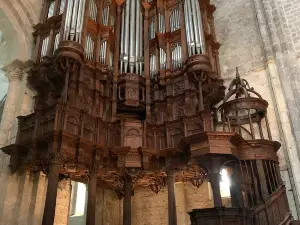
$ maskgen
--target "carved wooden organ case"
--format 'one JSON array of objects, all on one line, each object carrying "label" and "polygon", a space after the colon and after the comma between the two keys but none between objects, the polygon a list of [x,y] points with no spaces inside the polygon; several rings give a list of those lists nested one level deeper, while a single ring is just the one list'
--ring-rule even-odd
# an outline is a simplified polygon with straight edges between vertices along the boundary
[{"label": "carved wooden organ case", "polygon": [[[272,142],[270,131],[264,134],[263,128],[269,127],[268,123],[262,127],[261,122],[265,117],[268,103],[259,96],[255,99],[249,98],[248,92],[252,90],[238,76],[231,84],[229,93],[219,110],[215,106],[225,97],[225,89],[220,78],[218,54],[219,44],[216,40],[213,14],[215,7],[207,0],[47,0],[44,5],[40,24],[36,25],[34,34],[36,46],[33,58],[34,64],[28,78],[29,85],[36,90],[34,113],[24,117],[19,117],[19,129],[16,144],[5,147],[3,151],[11,155],[11,167],[13,171],[22,168],[47,171],[50,163],[55,160],[61,164],[60,174],[68,176],[75,180],[86,182],[88,171],[96,166],[98,173],[98,183],[121,194],[124,183],[124,174],[134,177],[133,187],[149,187],[156,193],[165,185],[166,170],[176,170],[176,181],[190,182],[199,188],[203,180],[219,171],[226,161],[235,162],[229,167],[239,168],[237,174],[244,179],[241,183],[246,206],[251,208],[267,196],[272,195],[281,185],[276,153],[279,147],[277,142]],[[267,179],[264,192],[260,189],[256,174],[264,174]],[[255,136],[255,128],[260,135],[259,142]],[[263,218],[261,211],[257,211],[257,218]],[[236,94],[238,99],[231,101],[231,97]],[[285,193],[280,201],[285,202]],[[247,91],[240,95],[240,90]],[[254,129],[253,123],[258,124]]]}]

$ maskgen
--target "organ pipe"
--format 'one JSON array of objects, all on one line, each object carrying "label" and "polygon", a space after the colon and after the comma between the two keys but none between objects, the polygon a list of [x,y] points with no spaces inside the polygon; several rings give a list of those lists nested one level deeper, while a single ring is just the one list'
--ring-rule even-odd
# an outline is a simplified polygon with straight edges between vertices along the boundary
[{"label": "organ pipe", "polygon": [[90,34],[87,34],[87,36],[85,50],[86,59],[91,61],[94,60],[94,52],[95,42]]},{"label": "organ pipe", "polygon": [[153,78],[157,71],[156,70],[156,57],[153,53],[150,58],[150,74],[151,78]]},{"label": "organ pipe", "polygon": [[176,43],[173,50],[172,51],[172,55],[171,53],[172,59],[172,67],[173,69],[177,69],[181,67],[182,63],[182,58],[181,45],[178,44],[180,43]]},{"label": "organ pipe", "polygon": [[52,1],[49,6],[47,18],[49,18],[53,16],[54,16],[55,1]]},{"label": "organ pipe", "polygon": [[170,24],[171,32],[176,31],[174,30],[180,29],[180,12],[178,7],[176,8],[175,8],[171,14],[170,19]]},{"label": "organ pipe", "polygon": [[61,0],[60,3],[60,5],[59,14],[63,14],[65,6],[66,0]]},{"label": "organ pipe", "polygon": [[107,46],[107,42],[106,40],[102,42],[100,46],[100,63],[105,64],[106,62],[106,58]]},{"label": "organ pipe", "polygon": [[161,33],[165,33],[166,28],[165,25],[165,16],[163,15],[164,14],[158,13],[159,27],[158,25],[159,29],[158,31]]},{"label": "organ pipe", "polygon": [[[97,0],[89,0],[86,6],[86,0],[56,0],[50,2],[45,11],[46,16],[51,17],[55,14],[59,15],[65,11],[62,22],[63,26],[60,30],[61,36],[61,40],[56,32],[53,39],[48,37],[42,40],[39,46],[39,51],[41,58],[46,55],[48,45],[53,47],[53,51],[57,50],[60,40],[75,41],[81,44],[82,38],[84,32],[86,43],[84,43],[85,55],[87,60],[96,60],[103,64],[109,64],[113,59],[109,53],[112,49],[107,49],[108,40],[99,38],[102,37],[108,38],[97,33],[93,35],[97,35],[97,47],[95,39],[93,38],[91,33],[86,34],[89,29],[83,30],[85,9],[87,9],[86,16],[90,19],[103,24],[105,26],[114,26],[114,13],[110,13],[114,10],[111,0],[102,0],[101,17],[98,11]],[[186,35],[181,41],[187,41],[187,45],[185,45],[184,50],[187,46],[188,55],[201,54],[205,54],[205,42],[199,0],[185,0],[183,9],[177,6],[172,10],[166,21],[166,9],[158,8],[154,9],[157,13],[150,18],[148,27],[149,35],[149,40],[154,39],[156,32],[162,33],[166,33],[166,27],[170,25],[170,31],[173,32],[181,28],[182,18],[185,21]],[[144,20],[140,0],[126,0],[122,8],[121,20],[120,55],[119,61],[120,63],[120,73],[134,73],[142,75],[144,68],[143,52],[144,38]],[[173,46],[173,51],[167,44],[166,49],[159,48],[150,55],[150,75],[153,76],[159,69],[163,70],[167,68],[167,51],[171,53],[168,59],[168,67],[175,69],[182,67],[182,48],[180,41]],[[154,2],[151,0],[146,0],[149,2]],[[94,48],[99,48],[96,52]],[[51,39],[52,43],[48,43]],[[183,17],[181,14],[183,10]]]},{"label": "organ pipe", "polygon": [[89,7],[89,16],[92,20],[97,21],[97,5],[95,1],[96,0],[90,0]]},{"label": "organ pipe", "polygon": [[102,16],[102,24],[106,26],[110,25],[109,24],[109,18],[110,4],[109,4],[103,9]]},{"label": "organ pipe", "polygon": [[187,42],[188,48],[188,52],[190,56],[196,54],[204,54],[205,52],[205,47],[203,30],[202,25],[202,20],[200,8],[198,0],[186,0],[184,6],[184,8],[186,27]]},{"label": "organ pipe", "polygon": [[120,73],[126,73],[128,72],[133,73],[142,74],[143,68],[143,18],[139,0],[127,0],[125,4],[126,4],[122,13],[121,33],[121,37],[120,66]]},{"label": "organ pipe", "polygon": [[53,52],[55,52],[55,51],[58,47],[59,43],[60,39],[59,41],[60,37],[60,33],[58,33],[55,35],[54,44]]},{"label": "organ pipe", "polygon": [[42,46],[41,50],[40,59],[42,60],[43,57],[46,56],[48,45],[49,40],[49,36],[48,36],[44,38],[42,42]]},{"label": "organ pipe", "polygon": [[166,68],[166,53],[164,49],[160,48],[159,50],[160,56],[160,68],[161,70],[165,70]]},{"label": "organ pipe", "polygon": [[81,36],[83,24],[84,12],[85,4],[85,0],[69,0],[66,15],[65,23],[64,36],[64,40],[76,41],[77,42],[81,43]]},{"label": "organ pipe", "polygon": [[155,38],[155,20],[153,16],[151,19],[151,21],[149,25],[149,38],[150,40],[154,38]]}]

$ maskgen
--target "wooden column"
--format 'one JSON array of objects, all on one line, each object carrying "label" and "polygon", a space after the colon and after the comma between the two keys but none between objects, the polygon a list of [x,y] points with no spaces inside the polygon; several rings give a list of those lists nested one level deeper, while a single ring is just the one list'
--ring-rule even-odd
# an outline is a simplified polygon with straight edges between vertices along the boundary
[{"label": "wooden column", "polygon": [[262,160],[256,160],[256,164],[258,173],[258,177],[260,184],[260,188],[263,199],[264,199],[269,195],[267,186],[267,182]]},{"label": "wooden column", "polygon": [[124,188],[124,194],[123,211],[123,225],[131,225],[131,204],[132,186],[132,181],[130,177],[127,177],[125,181]]},{"label": "wooden column", "polygon": [[169,170],[171,171],[167,171],[167,176],[168,194],[168,224],[171,225],[177,225],[177,220],[176,207],[175,190],[174,178],[174,174],[173,170]]},{"label": "wooden column", "polygon": [[119,71],[119,67],[120,47],[120,39],[121,31],[120,33],[121,25],[121,20],[122,6],[125,1],[123,0],[118,0],[120,1],[116,1],[117,5],[117,9],[115,33],[115,43],[114,60],[113,64],[114,64],[113,86],[112,106],[112,120],[114,121],[116,120],[117,104],[117,83]]},{"label": "wooden column", "polygon": [[243,201],[241,187],[241,183],[243,182],[239,182],[238,176],[239,178],[238,169],[239,168],[235,168],[232,172],[230,178],[230,191],[232,207],[243,207]]},{"label": "wooden column", "polygon": [[151,100],[150,91],[150,58],[149,39],[149,9],[151,6],[148,2],[144,2],[143,5],[145,10],[144,21],[144,73],[146,80],[146,117],[148,121],[151,120],[150,107]]},{"label": "wooden column", "polygon": [[222,201],[220,189],[220,180],[221,176],[219,172],[210,174],[210,181],[212,189],[214,202],[214,207],[222,207]]},{"label": "wooden column", "polygon": [[87,210],[86,225],[95,225],[96,209],[96,202],[97,184],[97,171],[94,169],[93,168],[90,172],[90,174],[88,186],[88,195]]},{"label": "wooden column", "polygon": [[59,179],[59,173],[61,165],[59,158],[59,156],[55,156],[57,157],[51,162],[49,170],[48,179],[47,191],[46,196],[44,212],[43,216],[42,225],[53,225],[54,223],[55,211],[56,205],[57,191]]}]

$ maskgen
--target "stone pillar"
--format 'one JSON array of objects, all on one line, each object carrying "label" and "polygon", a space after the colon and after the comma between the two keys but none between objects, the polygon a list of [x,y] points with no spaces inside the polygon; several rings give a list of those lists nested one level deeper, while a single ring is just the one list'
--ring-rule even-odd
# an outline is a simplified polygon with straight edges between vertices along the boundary
[{"label": "stone pillar", "polygon": [[59,179],[60,164],[60,160],[53,160],[50,165],[48,177],[48,183],[47,188],[45,205],[42,223],[42,225],[52,225],[54,224],[55,212],[57,195],[57,191]]},{"label": "stone pillar", "polygon": [[88,186],[88,195],[87,210],[86,225],[95,225],[96,211],[96,203],[97,185],[97,172],[91,169],[90,174]]},{"label": "stone pillar", "polygon": [[125,181],[124,188],[124,194],[123,211],[123,225],[131,225],[131,204],[132,186],[132,182],[131,178],[127,178]]},{"label": "stone pillar", "polygon": [[168,194],[168,224],[171,225],[177,225],[177,218],[176,207],[175,190],[174,176],[174,172],[171,170],[172,171],[167,171],[167,176]]},{"label": "stone pillar", "polygon": [[213,194],[214,203],[214,207],[222,207],[222,201],[220,189],[220,180],[221,176],[220,173],[213,173],[209,175],[211,185]]},{"label": "stone pillar", "polygon": [[6,73],[6,75],[9,81],[9,85],[7,94],[7,98],[5,103],[0,126],[0,148],[7,145],[8,144],[8,140],[10,133],[12,127],[15,119],[15,113],[16,103],[19,96],[19,88],[21,83],[23,72],[24,65],[21,61],[17,60],[15,60],[10,64],[4,67],[3,69]]},{"label": "stone pillar", "polygon": [[68,224],[70,208],[71,189],[71,180],[68,178],[66,178],[59,182],[57,197],[56,207],[55,214],[54,225],[66,225]]}]

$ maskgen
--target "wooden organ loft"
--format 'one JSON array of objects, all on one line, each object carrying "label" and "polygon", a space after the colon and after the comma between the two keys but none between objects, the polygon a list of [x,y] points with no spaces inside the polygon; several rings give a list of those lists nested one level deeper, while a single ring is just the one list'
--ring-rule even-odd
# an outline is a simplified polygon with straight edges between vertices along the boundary
[{"label": "wooden organ loft", "polygon": [[[168,190],[168,225],[177,225],[174,182],[190,182],[198,188],[206,178],[211,183],[215,208],[195,209],[189,213],[192,225],[261,225],[290,224],[292,220],[284,187],[281,180],[276,152],[281,145],[272,139],[267,118],[268,103],[239,75],[232,81],[227,96],[220,75],[218,52],[219,44],[216,40],[213,14],[215,7],[207,0],[45,0],[41,19],[34,32],[36,44],[33,60],[34,65],[28,78],[29,85],[36,90],[34,114],[18,118],[19,128],[16,143],[2,149],[5,153],[11,155],[11,171],[15,172],[20,170],[43,171],[48,175],[48,184],[42,225],[53,225],[59,179],[67,177],[77,181],[88,183],[87,225],[95,225],[96,185],[115,191],[120,198],[124,198],[123,225],[131,225],[131,199],[133,188],[147,187],[156,193],[166,185]],[[231,207],[223,208],[219,185],[221,168],[228,168],[231,180]],[[215,106],[224,99],[220,107]]]}]

